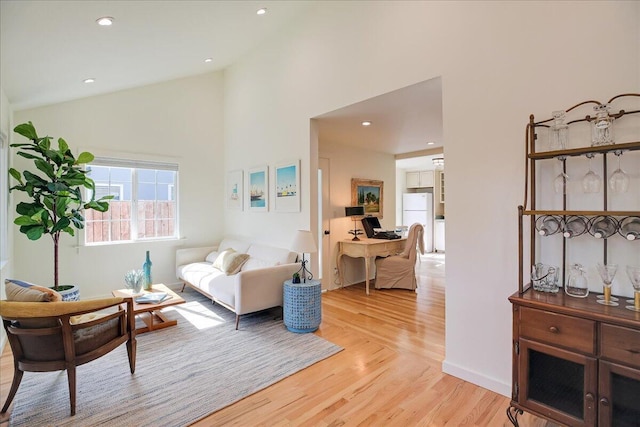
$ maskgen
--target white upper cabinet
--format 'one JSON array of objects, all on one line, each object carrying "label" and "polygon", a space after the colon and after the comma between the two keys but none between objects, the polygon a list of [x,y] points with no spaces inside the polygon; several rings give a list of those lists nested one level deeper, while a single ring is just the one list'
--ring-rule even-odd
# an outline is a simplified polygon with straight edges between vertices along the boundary
[{"label": "white upper cabinet", "polygon": [[413,188],[434,187],[434,170],[429,171],[414,171],[406,173],[406,188]]}]

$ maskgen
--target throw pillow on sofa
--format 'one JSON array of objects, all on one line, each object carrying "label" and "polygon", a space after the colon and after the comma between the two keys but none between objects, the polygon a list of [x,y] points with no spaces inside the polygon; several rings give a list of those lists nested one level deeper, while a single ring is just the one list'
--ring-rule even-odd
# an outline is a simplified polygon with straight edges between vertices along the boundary
[{"label": "throw pillow on sofa", "polygon": [[232,275],[238,273],[243,265],[249,258],[248,254],[239,253],[232,249],[227,249],[219,254],[212,266],[223,272],[227,275]]}]

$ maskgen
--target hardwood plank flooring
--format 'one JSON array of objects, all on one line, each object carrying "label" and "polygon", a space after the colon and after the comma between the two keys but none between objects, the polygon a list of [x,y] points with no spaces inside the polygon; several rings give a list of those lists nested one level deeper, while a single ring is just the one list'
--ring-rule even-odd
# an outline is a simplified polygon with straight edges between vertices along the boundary
[{"label": "hardwood plank flooring", "polygon": [[[418,292],[403,290],[372,290],[371,295],[366,297],[363,284],[323,293],[323,316],[318,335],[343,347],[343,351],[209,416],[194,424],[198,427],[221,426],[498,426],[511,426],[505,414],[510,399],[441,372],[441,366],[445,353],[445,300],[444,261],[442,255],[426,255],[418,265]],[[6,397],[11,381],[12,361],[8,346],[0,359],[0,388],[2,403]],[[521,427],[550,427],[556,425],[525,413],[519,417]],[[176,397],[176,404],[188,404],[188,398]]]}]

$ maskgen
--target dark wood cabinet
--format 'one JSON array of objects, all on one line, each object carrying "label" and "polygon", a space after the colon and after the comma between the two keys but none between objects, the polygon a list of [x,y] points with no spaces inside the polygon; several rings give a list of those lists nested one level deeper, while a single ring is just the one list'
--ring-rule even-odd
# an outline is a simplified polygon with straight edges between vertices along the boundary
[{"label": "dark wood cabinet", "polygon": [[596,303],[596,294],[584,299],[571,298],[563,293],[545,294],[529,289],[522,294],[516,293],[509,298],[513,306],[513,353],[514,367],[513,374],[511,416],[517,425],[516,411],[526,411],[561,424],[571,426],[640,426],[640,315],[620,307],[608,307]]},{"label": "dark wood cabinet", "polygon": [[[585,298],[575,298],[565,294],[562,287],[567,281],[565,274],[568,241],[558,232],[561,257],[557,262],[561,267],[560,290],[556,293],[534,291],[525,274],[545,252],[539,242],[542,237],[536,233],[536,219],[550,214],[557,217],[564,223],[570,216],[581,216],[588,219],[604,216],[621,218],[640,215],[640,210],[608,210],[607,182],[605,178],[602,201],[594,210],[571,210],[568,205],[566,191],[562,196],[562,208],[553,210],[536,208],[536,202],[540,196],[536,184],[536,161],[558,159],[562,162],[563,173],[567,173],[566,158],[599,154],[605,176],[611,155],[640,150],[640,142],[619,142],[614,144],[546,151],[536,151],[537,129],[548,128],[552,119],[536,122],[532,114],[527,127],[526,149],[525,204],[518,207],[518,228],[519,274],[518,291],[509,297],[513,309],[512,400],[506,414],[514,426],[518,426],[518,415],[524,411],[566,426],[640,427],[640,312],[625,309],[625,304],[610,306],[597,304],[597,294],[591,293]],[[602,250],[601,262],[606,264],[609,254],[607,238],[600,239]],[[626,115],[639,114],[640,110],[620,111],[611,116],[617,120]],[[572,120],[567,124],[588,123],[594,119],[587,115],[584,119]],[[640,253],[640,245],[636,242],[629,242],[628,249]],[[629,96],[640,97],[640,94],[624,94],[610,99],[609,104],[617,98]],[[594,101],[586,101],[567,110],[588,104],[601,104]]]}]

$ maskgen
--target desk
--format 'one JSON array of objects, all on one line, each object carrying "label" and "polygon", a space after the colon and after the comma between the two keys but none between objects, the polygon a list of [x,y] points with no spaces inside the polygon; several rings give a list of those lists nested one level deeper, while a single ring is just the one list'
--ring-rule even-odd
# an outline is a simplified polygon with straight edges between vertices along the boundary
[{"label": "desk", "polygon": [[341,286],[344,286],[344,269],[342,266],[342,256],[346,255],[350,257],[356,258],[360,257],[365,259],[366,294],[369,295],[369,285],[371,260],[375,260],[375,256],[385,256],[394,255],[403,251],[406,243],[406,238],[392,240],[378,239],[371,239],[363,238],[358,241],[348,240],[343,240],[337,243],[339,244],[336,266],[338,270]]}]

